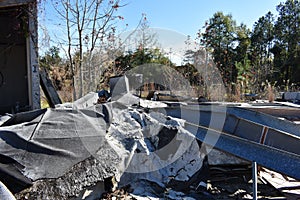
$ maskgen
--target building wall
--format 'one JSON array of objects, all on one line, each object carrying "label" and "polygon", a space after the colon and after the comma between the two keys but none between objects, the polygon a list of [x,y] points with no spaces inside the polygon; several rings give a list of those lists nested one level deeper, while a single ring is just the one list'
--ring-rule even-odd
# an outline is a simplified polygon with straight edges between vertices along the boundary
[{"label": "building wall", "polygon": [[37,13],[36,4],[32,0],[30,4],[29,1],[18,1],[15,0],[11,1],[0,1],[0,80],[0,114],[7,113],[13,113],[40,108],[40,98],[39,77],[37,41]]},{"label": "building wall", "polygon": [[1,0],[0,3],[0,7],[4,8],[3,7],[15,6],[22,5],[34,2],[36,2],[36,0]]},{"label": "building wall", "polygon": [[32,108],[33,109],[39,109],[40,107],[40,80],[39,75],[38,54],[38,46],[37,15],[37,7],[36,3],[31,3],[29,9],[30,11],[31,9],[31,15],[29,18],[29,23],[30,37],[27,38],[28,58],[28,63],[30,76],[31,78],[29,83],[30,87],[30,97]]}]

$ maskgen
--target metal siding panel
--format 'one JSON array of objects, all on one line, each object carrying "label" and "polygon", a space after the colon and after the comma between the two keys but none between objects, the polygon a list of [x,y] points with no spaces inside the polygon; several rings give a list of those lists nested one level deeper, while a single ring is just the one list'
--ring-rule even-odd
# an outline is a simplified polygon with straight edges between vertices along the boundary
[{"label": "metal siding panel", "polygon": [[273,129],[270,129],[267,134],[266,136],[265,143],[263,144],[279,149],[294,153],[300,155],[300,139],[291,135],[285,134],[280,132]]},{"label": "metal siding panel", "polygon": [[262,128],[264,128],[260,125],[249,122],[245,120],[240,120],[238,124],[235,133],[234,131],[234,135],[247,139],[252,141],[259,142],[260,142],[261,132],[262,134]]}]

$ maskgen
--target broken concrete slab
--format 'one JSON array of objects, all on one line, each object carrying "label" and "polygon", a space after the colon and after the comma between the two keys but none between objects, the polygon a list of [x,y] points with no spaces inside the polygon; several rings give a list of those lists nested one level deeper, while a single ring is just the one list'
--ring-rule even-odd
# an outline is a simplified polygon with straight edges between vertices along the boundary
[{"label": "broken concrete slab", "polygon": [[[25,197],[29,199],[64,199],[75,198],[81,195],[86,190],[99,184],[104,184],[105,179],[115,176],[118,172],[116,166],[117,162],[111,162],[111,160],[118,160],[118,157],[114,156],[114,152],[106,152],[107,146],[103,146],[102,149],[99,149],[98,157],[96,158],[92,156],[79,163],[72,166],[70,170],[60,177],[55,179],[41,179],[34,182],[32,186],[16,194],[16,199],[21,199]],[[101,195],[103,191],[99,190],[96,194]]]},{"label": "broken concrete slab", "polygon": [[251,163],[251,162],[244,160],[235,156],[219,150],[215,149],[211,149],[208,154],[208,161],[209,165],[250,165]]}]

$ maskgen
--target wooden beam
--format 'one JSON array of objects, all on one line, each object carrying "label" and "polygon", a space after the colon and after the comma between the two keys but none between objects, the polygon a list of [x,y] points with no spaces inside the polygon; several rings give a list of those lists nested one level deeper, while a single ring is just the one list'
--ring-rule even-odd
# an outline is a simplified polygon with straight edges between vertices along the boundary
[{"label": "wooden beam", "polygon": [[62,102],[52,83],[52,82],[49,78],[47,71],[45,68],[41,68],[43,69],[40,69],[40,83],[43,91],[48,101],[49,106],[53,108],[54,108],[56,104],[61,104]]}]

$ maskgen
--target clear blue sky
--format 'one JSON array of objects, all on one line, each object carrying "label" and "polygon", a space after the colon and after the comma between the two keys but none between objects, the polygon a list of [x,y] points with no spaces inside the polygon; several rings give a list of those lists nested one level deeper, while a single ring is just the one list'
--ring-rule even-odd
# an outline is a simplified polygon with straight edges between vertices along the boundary
[{"label": "clear blue sky", "polygon": [[[122,3],[127,5],[119,9],[118,13],[125,18],[122,23],[129,25],[129,30],[135,28],[141,18],[143,12],[146,14],[151,27],[166,29],[170,29],[181,33],[185,35],[196,35],[197,31],[202,28],[205,23],[205,21],[212,17],[214,13],[221,11],[225,14],[231,14],[238,24],[245,23],[251,30],[253,25],[260,17],[265,15],[269,11],[276,15],[277,15],[276,7],[281,2],[285,2],[285,0],[121,0]],[[58,23],[55,11],[52,7],[50,1],[45,1],[46,3],[45,11],[43,12],[47,25],[56,27]]]},{"label": "clear blue sky", "polygon": [[[286,0],[121,0],[121,2],[127,4],[127,5],[118,9],[118,14],[124,17],[123,21],[118,24],[121,26],[128,24],[127,31],[133,30],[138,25],[143,13],[145,13],[149,22],[151,27],[173,31],[181,34],[181,36],[168,34],[168,37],[162,37],[159,39],[174,41],[170,43],[179,43],[174,46],[165,45],[174,49],[176,45],[181,46],[187,35],[190,35],[194,40],[199,29],[201,29],[204,25],[206,20],[212,17],[214,13],[221,11],[225,14],[231,14],[238,24],[245,23],[251,30],[255,21],[270,11],[277,16],[276,6],[285,1]],[[40,28],[43,27],[47,29],[49,35],[52,39],[52,45],[58,37],[62,35],[63,29],[57,24],[61,23],[58,18],[56,12],[51,5],[53,1],[44,1],[44,6],[40,15]],[[41,42],[40,45],[42,51],[46,49],[48,45]],[[124,30],[124,27],[119,27],[119,31]],[[42,37],[43,33],[39,35]]]},{"label": "clear blue sky", "polygon": [[221,11],[225,14],[231,14],[238,24],[245,23],[251,30],[255,21],[256,21],[262,16],[263,16],[269,11],[276,15],[277,15],[276,7],[281,2],[285,2],[282,0],[211,0],[124,0],[129,4],[120,9],[119,12],[124,18],[124,22],[129,24],[129,28],[133,29],[137,25],[142,13],[146,14],[151,27],[155,27],[169,29],[180,32],[181,33],[187,35],[195,36],[198,30],[202,28],[206,20],[212,17],[217,11]]},{"label": "clear blue sky", "polygon": [[167,36],[160,31],[159,34],[159,44],[166,43],[162,45],[163,49],[172,49],[172,61],[178,64],[182,61],[184,53],[184,42],[189,34],[195,40],[198,30],[202,28],[207,20],[213,16],[216,12],[221,11],[225,14],[231,14],[234,20],[239,24],[244,23],[252,30],[254,24],[258,19],[266,14],[270,11],[276,16],[277,15],[276,6],[280,4],[280,2],[285,2],[285,0],[123,0],[127,5],[119,9],[119,14],[124,17],[124,24],[128,23],[128,31],[133,30],[137,25],[142,16],[143,13],[145,13],[151,27],[168,30],[172,32],[167,32]]}]

